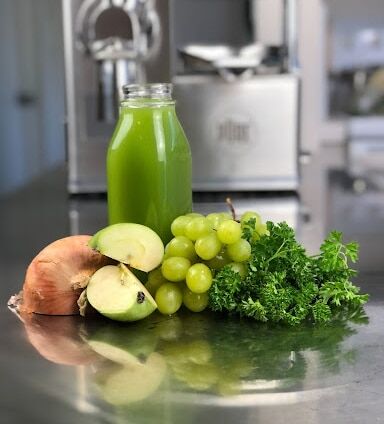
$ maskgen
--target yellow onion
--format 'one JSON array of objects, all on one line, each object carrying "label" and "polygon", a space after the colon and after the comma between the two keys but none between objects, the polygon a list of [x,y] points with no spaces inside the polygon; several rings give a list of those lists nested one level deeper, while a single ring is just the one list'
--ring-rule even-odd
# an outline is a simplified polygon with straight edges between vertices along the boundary
[{"label": "yellow onion", "polygon": [[79,334],[81,325],[83,322],[80,317],[72,316],[45,316],[33,314],[23,313],[19,316],[23,321],[28,339],[31,344],[38,352],[41,356],[50,361],[58,364],[75,366],[78,365],[85,365],[93,363],[99,360],[99,356],[82,340]]},{"label": "yellow onion", "polygon": [[50,315],[68,315],[79,314],[79,308],[77,301],[82,291],[87,284],[91,275],[100,268],[114,262],[109,258],[105,257],[88,246],[91,235],[75,235],[57,240],[45,247],[32,261],[27,268],[23,289],[20,295],[19,310],[24,313],[34,313]]}]

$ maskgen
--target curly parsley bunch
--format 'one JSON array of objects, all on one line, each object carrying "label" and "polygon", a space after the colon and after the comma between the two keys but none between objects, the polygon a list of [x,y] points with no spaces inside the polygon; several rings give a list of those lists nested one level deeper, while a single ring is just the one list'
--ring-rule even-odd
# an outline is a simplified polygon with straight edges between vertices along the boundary
[{"label": "curly parsley bunch", "polygon": [[252,218],[243,225],[243,237],[252,245],[252,253],[247,265],[247,272],[243,278],[230,267],[224,267],[216,273],[209,294],[209,305],[212,310],[235,313],[261,321],[279,322],[293,325],[310,318],[317,322],[328,322],[334,314],[344,308],[359,307],[368,300],[368,295],[359,294],[359,289],[349,280],[357,273],[349,267],[348,261],[355,262],[358,257],[358,245],[354,242],[343,244],[342,233],[335,231],[331,232],[320,247],[320,255],[308,256],[305,250],[296,240],[294,231],[286,222],[275,224],[267,221],[267,230],[262,237],[254,237],[256,220]]}]

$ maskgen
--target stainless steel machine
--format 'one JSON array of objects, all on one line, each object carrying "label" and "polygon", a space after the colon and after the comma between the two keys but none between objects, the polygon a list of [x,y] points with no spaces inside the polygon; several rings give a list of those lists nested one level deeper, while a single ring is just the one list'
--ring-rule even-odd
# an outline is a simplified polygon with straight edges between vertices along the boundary
[{"label": "stainless steel machine", "polygon": [[119,89],[125,83],[138,82],[173,81],[178,113],[191,144],[193,159],[193,185],[195,191],[296,191],[298,184],[299,79],[297,68],[295,0],[63,0],[67,103],[68,162],[69,170],[68,188],[71,193],[105,192],[105,178],[105,153],[117,116]]},{"label": "stainless steel machine", "polygon": [[[297,61],[295,11],[295,1],[267,0],[224,2],[228,5],[227,15],[218,16],[220,9],[219,2],[211,0],[211,6],[204,9],[204,17],[197,32],[193,22],[199,21],[199,11],[194,2],[187,0],[175,2],[176,19],[174,32],[176,56],[173,79],[178,105],[178,112],[191,144],[193,157],[194,189],[200,191],[255,191],[296,190],[298,186],[298,152],[299,80],[297,72]],[[220,25],[225,25],[229,33],[223,34]]]}]

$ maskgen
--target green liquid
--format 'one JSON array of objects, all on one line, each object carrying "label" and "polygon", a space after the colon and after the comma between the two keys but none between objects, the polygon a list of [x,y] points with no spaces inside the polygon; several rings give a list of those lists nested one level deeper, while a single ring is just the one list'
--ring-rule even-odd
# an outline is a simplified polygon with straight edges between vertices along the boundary
[{"label": "green liquid", "polygon": [[107,157],[108,211],[110,224],[122,222],[131,222],[143,224],[153,229],[162,239],[165,244],[172,238],[170,226],[174,218],[191,211],[192,203],[191,176],[191,157],[190,148],[182,128],[177,118],[174,105],[149,106],[143,103],[137,107],[122,107],[119,120],[109,146]]}]

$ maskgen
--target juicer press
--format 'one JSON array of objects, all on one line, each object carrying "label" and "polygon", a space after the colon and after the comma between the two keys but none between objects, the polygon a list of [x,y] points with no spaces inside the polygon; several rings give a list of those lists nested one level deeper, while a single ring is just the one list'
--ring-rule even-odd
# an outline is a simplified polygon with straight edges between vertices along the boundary
[{"label": "juicer press", "polygon": [[191,145],[193,161],[193,187],[195,191],[255,191],[260,192],[297,191],[299,182],[298,161],[299,90],[300,81],[297,64],[296,1],[263,1],[243,2],[243,12],[239,13],[236,32],[232,22],[232,29],[236,36],[220,37],[213,29],[217,20],[215,8],[207,9],[197,37],[192,25],[198,18],[196,6],[187,0],[175,3],[176,15],[190,18],[182,23],[176,22],[174,33],[177,41],[175,63],[176,73],[173,78],[178,113]]}]

